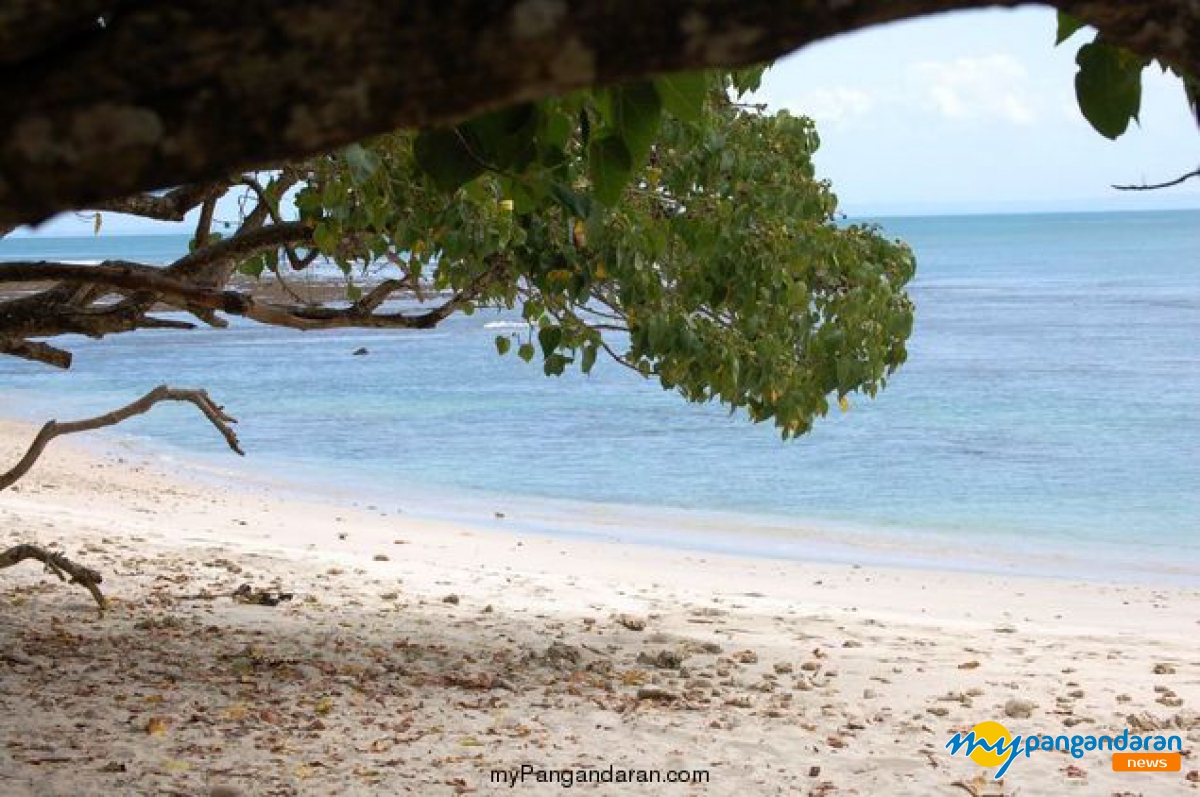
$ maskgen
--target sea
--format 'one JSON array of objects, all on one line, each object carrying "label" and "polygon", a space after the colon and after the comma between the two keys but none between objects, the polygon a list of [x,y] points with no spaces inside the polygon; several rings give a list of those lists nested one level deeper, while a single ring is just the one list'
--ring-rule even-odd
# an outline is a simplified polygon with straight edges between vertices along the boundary
[{"label": "sea", "polygon": [[[258,480],[412,516],[450,518],[489,528],[775,558],[1179,582],[1200,584],[1200,211],[880,218],[871,220],[915,249],[919,270],[910,290],[917,312],[908,360],[877,399],[853,398],[848,412],[833,411],[807,436],[784,443],[773,430],[719,406],[693,405],[603,358],[591,374],[546,378],[538,365],[496,355],[494,337],[524,330],[515,312],[489,311],[453,317],[434,330],[297,332],[234,322],[228,330],[150,330],[98,340],[62,338],[76,359],[70,372],[0,357],[0,414],[36,421],[94,414],[133,399],[160,382],[205,388],[235,416],[248,457],[239,461],[191,407],[161,408],[90,444],[135,437],[168,467],[204,462],[224,478]],[[0,258],[86,261],[113,258],[163,264],[186,251],[187,236],[100,236],[72,238],[11,237],[0,242]]]}]

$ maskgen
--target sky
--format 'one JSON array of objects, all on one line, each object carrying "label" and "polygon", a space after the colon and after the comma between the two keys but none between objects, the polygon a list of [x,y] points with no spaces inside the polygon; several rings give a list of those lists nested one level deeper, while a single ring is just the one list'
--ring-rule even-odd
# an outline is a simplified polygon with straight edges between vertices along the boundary
[{"label": "sky", "polygon": [[767,74],[757,99],[815,119],[823,143],[815,159],[819,174],[831,180],[844,210],[852,214],[982,212],[1200,207],[1200,180],[1161,192],[1116,192],[1112,183],[1161,182],[1200,166],[1200,130],[1191,116],[1180,81],[1153,68],[1144,72],[1141,123],[1113,142],[1096,133],[1080,114],[1074,95],[1075,52],[1094,32],[1082,32],[1055,48],[1056,18],[1052,8],[957,12],[875,28],[814,44],[780,61]]},{"label": "sky", "polygon": [[[1141,124],[1113,143],[1096,133],[1081,116],[1074,97],[1075,51],[1092,33],[1082,31],[1062,46],[1054,47],[1055,12],[1044,8],[961,12],[879,27],[817,43],[777,62],[767,75],[756,100],[816,119],[823,146],[815,156],[819,175],[832,181],[843,211],[852,215],[911,215],[948,213],[1200,208],[1200,179],[1176,188],[1152,192],[1117,192],[1112,183],[1160,182],[1200,165],[1200,130],[1191,116],[1179,81],[1151,69],[1145,73]],[[103,231],[108,234],[178,232],[179,226],[105,213]],[[38,228],[41,235],[91,235],[92,220],[65,213]],[[236,217],[232,204],[218,211]]]}]

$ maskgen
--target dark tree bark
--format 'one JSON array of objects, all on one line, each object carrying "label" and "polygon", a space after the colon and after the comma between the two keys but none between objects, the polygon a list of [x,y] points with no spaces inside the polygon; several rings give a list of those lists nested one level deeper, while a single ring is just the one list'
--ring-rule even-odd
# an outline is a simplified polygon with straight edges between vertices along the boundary
[{"label": "dark tree bark", "polygon": [[[327,150],[392,128],[450,123],[491,108],[590,85],[685,69],[744,65],[774,58],[815,40],[885,22],[956,9],[1018,5],[1017,0],[613,0],[602,3],[571,3],[566,0],[412,0],[402,3],[380,0],[222,0],[160,3],[131,0],[8,0],[0,8],[0,226],[41,219],[57,211],[107,203],[148,189],[221,179],[235,171]],[[1193,0],[1055,0],[1051,3],[1099,27],[1110,39],[1145,55],[1159,57],[1190,74],[1200,74],[1200,5]]]}]

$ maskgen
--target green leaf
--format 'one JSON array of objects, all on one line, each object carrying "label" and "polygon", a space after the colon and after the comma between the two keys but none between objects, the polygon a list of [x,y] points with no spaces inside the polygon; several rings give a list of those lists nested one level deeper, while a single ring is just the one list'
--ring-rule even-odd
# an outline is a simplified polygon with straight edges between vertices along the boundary
[{"label": "green leaf", "polygon": [[238,273],[258,279],[266,268],[266,259],[264,255],[259,255],[245,261],[238,266]]},{"label": "green leaf", "polygon": [[659,77],[655,82],[658,93],[666,110],[682,121],[695,122],[701,118],[704,101],[707,93],[708,79],[705,72],[688,72]]},{"label": "green leaf", "polygon": [[538,137],[543,144],[553,147],[565,147],[569,141],[574,128],[574,119],[569,115],[561,111],[551,110],[541,113],[541,130]]},{"label": "green leaf", "polygon": [[319,250],[327,254],[332,254],[337,247],[338,237],[329,224],[321,223],[316,226],[313,231],[313,240]]},{"label": "green leaf", "polygon": [[543,371],[548,376],[559,376],[564,372],[565,366],[572,361],[566,357],[558,354],[553,354],[546,357],[543,364]]},{"label": "green leaf", "polygon": [[468,153],[476,156],[488,166],[502,170],[521,171],[537,156],[535,141],[539,126],[540,112],[537,106],[530,104],[523,104],[475,117],[458,128],[461,139],[465,141]]},{"label": "green leaf", "polygon": [[345,291],[347,299],[352,302],[358,302],[362,297],[362,289],[358,285],[352,284],[348,284]]},{"label": "green leaf", "polygon": [[620,197],[621,192],[632,174],[632,160],[628,147],[622,139],[616,136],[610,135],[603,138],[593,140],[588,149],[588,170],[593,186],[593,192],[596,199],[606,205],[614,205]]},{"label": "green leaf", "polygon": [[563,334],[561,328],[556,326],[542,328],[538,333],[538,338],[545,356],[551,355],[562,341]]},{"label": "green leaf", "polygon": [[762,64],[731,72],[731,82],[740,97],[757,90],[761,85],[763,75],[770,64]]},{"label": "green leaf", "polygon": [[592,203],[590,198],[560,183],[551,183],[549,189],[551,195],[557,203],[575,217],[585,219],[589,217],[592,209]]},{"label": "green leaf", "polygon": [[460,133],[449,130],[436,130],[420,133],[413,144],[414,155],[419,168],[428,175],[439,189],[447,193],[452,193],[484,172],[484,166],[472,154],[464,142]]},{"label": "green leaf", "polygon": [[1119,48],[1100,41],[1095,41],[1080,48],[1076,60],[1079,67],[1075,82],[1077,100],[1082,113],[1097,131],[1112,140],[1125,132],[1130,121],[1137,119],[1141,101],[1141,73],[1145,64],[1138,57]]},{"label": "green leaf", "polygon": [[356,143],[343,148],[342,155],[348,166],[352,180],[357,183],[366,182],[377,169],[380,163],[377,155],[363,147],[361,144]]},{"label": "green leaf", "polygon": [[[875,396],[905,359],[913,309],[904,287],[914,277],[912,252],[868,225],[843,225],[836,220],[837,198],[815,174],[812,159],[819,142],[813,123],[803,117],[748,110],[725,100],[757,83],[758,70],[665,76],[655,83],[579,91],[520,109],[485,115],[436,134],[404,129],[371,138],[361,146],[379,160],[368,181],[354,151],[309,160],[313,175],[296,200],[303,221],[318,229],[307,246],[329,255],[353,283],[366,265],[385,262],[432,290],[472,295],[455,312],[503,306],[532,325],[530,332],[492,331],[497,352],[539,362],[551,377],[574,367],[593,374],[604,346],[613,346],[634,369],[691,402],[718,401],[743,416],[774,423],[785,438],[803,434],[844,395]],[[480,272],[496,263],[495,277],[479,283]],[[271,251],[264,270],[277,268],[278,252]],[[637,162],[647,151],[654,154],[652,167]],[[668,202],[643,194],[643,184]]]},{"label": "green leaf", "polygon": [[1056,46],[1061,44],[1086,25],[1086,23],[1074,16],[1064,11],[1059,11],[1057,17],[1057,25]]},{"label": "green leaf", "polygon": [[627,146],[634,166],[640,165],[646,159],[658,129],[662,113],[662,104],[654,85],[647,81],[615,87],[611,93],[612,124]]},{"label": "green leaf", "polygon": [[598,347],[594,345],[588,345],[583,349],[582,354],[581,369],[585,374],[590,373],[596,361],[598,352]]}]

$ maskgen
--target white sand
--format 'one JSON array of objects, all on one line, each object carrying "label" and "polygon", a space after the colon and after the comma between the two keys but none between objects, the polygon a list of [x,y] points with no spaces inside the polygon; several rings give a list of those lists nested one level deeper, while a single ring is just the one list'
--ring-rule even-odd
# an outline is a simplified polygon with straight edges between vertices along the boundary
[{"label": "white sand", "polygon": [[[17,794],[342,794],[562,793],[559,785],[492,785],[488,770],[519,767],[708,769],[708,785],[601,786],[600,794],[1025,794],[1197,794],[1200,688],[1200,591],[1185,588],[773,561],[533,536],[426,521],[327,501],[285,501],[263,484],[237,489],[193,481],[177,467],[171,475],[137,452],[100,456],[60,440],[24,482],[0,495],[0,545],[29,541],[54,546],[103,572],[113,608],[101,619],[84,590],[55,581],[31,561],[0,573],[0,792]],[[996,719],[1015,733],[1121,733],[1132,715],[1169,726],[1185,740],[1182,773],[1115,774],[1108,753],[1043,753],[1017,760],[999,788],[973,762],[943,749],[951,734]],[[243,583],[295,592],[295,600],[273,608],[193,596],[227,594]],[[33,433],[31,427],[0,421],[0,463],[11,463]],[[1006,718],[1003,705],[1014,697],[1036,704],[1029,719]],[[682,657],[682,669],[641,662],[662,650]],[[678,698],[665,702],[637,697],[654,686]],[[617,622],[622,613],[646,620],[641,632]]]}]

